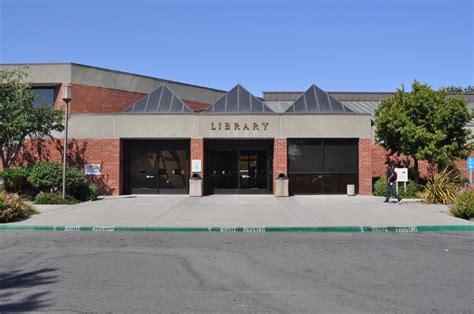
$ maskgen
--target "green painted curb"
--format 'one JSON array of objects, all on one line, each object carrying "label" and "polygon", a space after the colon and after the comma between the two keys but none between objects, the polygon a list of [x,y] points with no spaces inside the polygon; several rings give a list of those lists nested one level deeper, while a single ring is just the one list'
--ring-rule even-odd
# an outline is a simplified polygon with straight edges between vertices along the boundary
[{"label": "green painted curb", "polygon": [[118,226],[114,227],[110,226],[36,226],[14,225],[0,225],[0,230],[26,230],[49,231],[69,231],[92,232],[216,232],[239,233],[287,232],[318,232],[322,233],[327,232],[354,233],[403,233],[426,232],[470,231],[474,231],[474,225],[446,225],[424,226],[344,226],[322,227],[122,227]]}]

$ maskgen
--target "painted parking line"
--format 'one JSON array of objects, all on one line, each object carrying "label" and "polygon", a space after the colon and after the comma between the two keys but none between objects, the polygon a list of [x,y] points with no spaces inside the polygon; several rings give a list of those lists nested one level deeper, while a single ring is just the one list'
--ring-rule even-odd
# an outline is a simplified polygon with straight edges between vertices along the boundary
[{"label": "painted parking line", "polygon": [[74,232],[206,232],[229,233],[257,233],[280,232],[309,232],[318,233],[330,232],[353,233],[404,233],[427,232],[441,232],[464,231],[474,231],[474,225],[432,225],[410,226],[345,226],[311,227],[221,227],[217,226],[205,227],[144,227],[102,226],[38,226],[16,225],[0,225],[0,230],[32,230],[41,231]]}]

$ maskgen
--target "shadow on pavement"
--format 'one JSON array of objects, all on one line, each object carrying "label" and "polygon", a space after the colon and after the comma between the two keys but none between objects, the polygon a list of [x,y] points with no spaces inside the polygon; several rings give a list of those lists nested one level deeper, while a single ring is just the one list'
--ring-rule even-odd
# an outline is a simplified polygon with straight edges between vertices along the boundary
[{"label": "shadow on pavement", "polygon": [[[0,312],[11,311],[30,311],[37,310],[48,305],[44,297],[49,293],[45,291],[37,293],[32,293],[20,299],[15,296],[23,292],[27,292],[27,289],[43,285],[46,285],[55,283],[57,276],[53,274],[57,269],[49,268],[44,268],[39,270],[29,272],[13,271],[0,273]],[[7,301],[8,299],[12,299],[12,301]]]}]

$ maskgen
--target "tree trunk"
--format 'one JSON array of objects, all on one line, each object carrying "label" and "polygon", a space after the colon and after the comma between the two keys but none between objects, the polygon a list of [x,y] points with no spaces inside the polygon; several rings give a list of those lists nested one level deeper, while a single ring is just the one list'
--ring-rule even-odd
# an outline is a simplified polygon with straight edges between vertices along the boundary
[{"label": "tree trunk", "polygon": [[416,184],[419,184],[419,167],[417,158],[413,156],[414,164],[414,177]]}]

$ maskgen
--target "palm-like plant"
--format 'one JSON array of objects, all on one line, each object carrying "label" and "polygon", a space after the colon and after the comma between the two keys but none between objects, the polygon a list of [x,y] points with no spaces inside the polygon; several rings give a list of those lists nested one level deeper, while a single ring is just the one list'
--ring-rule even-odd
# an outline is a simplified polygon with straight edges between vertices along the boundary
[{"label": "palm-like plant", "polygon": [[440,171],[439,173],[428,179],[428,181],[422,193],[422,198],[425,203],[434,204],[438,203],[445,204],[451,204],[455,201],[456,197],[458,191],[462,185],[462,180],[457,169],[450,169],[447,167]]}]

